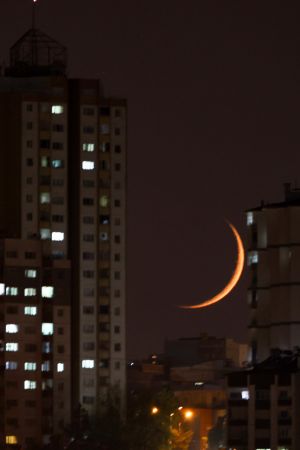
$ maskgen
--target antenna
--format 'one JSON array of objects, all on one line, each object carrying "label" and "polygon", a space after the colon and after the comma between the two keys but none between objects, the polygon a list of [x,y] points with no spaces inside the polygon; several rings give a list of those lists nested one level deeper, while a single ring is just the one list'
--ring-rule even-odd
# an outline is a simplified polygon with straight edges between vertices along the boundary
[{"label": "antenna", "polygon": [[36,15],[36,6],[37,0],[32,0],[32,29],[35,29]]}]

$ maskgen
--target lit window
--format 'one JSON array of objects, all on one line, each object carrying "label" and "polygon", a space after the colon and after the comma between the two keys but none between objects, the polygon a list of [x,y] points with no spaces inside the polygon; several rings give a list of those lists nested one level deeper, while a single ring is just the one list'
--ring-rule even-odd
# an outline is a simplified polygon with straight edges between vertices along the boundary
[{"label": "lit window", "polygon": [[249,400],[250,396],[249,395],[249,390],[243,390],[241,393],[242,399],[247,400]]},{"label": "lit window", "polygon": [[95,144],[93,143],[84,143],[83,146],[83,151],[92,152],[93,152],[95,148]]},{"label": "lit window", "polygon": [[52,286],[42,286],[42,297],[45,298],[52,298],[54,295],[54,287]]},{"label": "lit window", "polygon": [[64,239],[64,233],[62,232],[52,232],[52,233],[51,237],[52,241],[63,241]]},{"label": "lit window", "polygon": [[35,296],[36,294],[36,288],[25,288],[24,291],[24,296]]},{"label": "lit window", "polygon": [[259,259],[258,252],[256,251],[252,251],[248,253],[248,256],[247,260],[248,266],[252,265],[253,264],[257,264]]},{"label": "lit window", "polygon": [[37,270],[32,269],[29,269],[25,270],[25,277],[28,278],[36,278],[37,276]]},{"label": "lit window", "polygon": [[16,287],[6,287],[5,292],[6,295],[11,296],[17,296],[18,294],[18,288]]},{"label": "lit window", "polygon": [[109,206],[108,205],[109,201],[107,196],[105,195],[104,195],[100,197],[100,206],[105,208]]},{"label": "lit window", "polygon": [[37,307],[35,306],[25,306],[24,309],[24,314],[27,315],[33,316],[37,315]]},{"label": "lit window", "polygon": [[64,370],[64,363],[57,363],[57,372],[63,372]]},{"label": "lit window", "polygon": [[50,158],[46,156],[42,156],[41,159],[41,166],[42,168],[46,168],[50,166]]},{"label": "lit window", "polygon": [[45,335],[53,335],[54,327],[53,323],[42,323],[42,334]]},{"label": "lit window", "polygon": [[24,365],[24,370],[27,371],[36,371],[37,367],[37,363],[35,362],[25,362]]},{"label": "lit window", "polygon": [[50,194],[49,192],[45,192],[40,194],[40,202],[41,204],[45,204],[50,203]]},{"label": "lit window", "polygon": [[85,170],[93,170],[95,166],[95,163],[92,161],[82,161],[82,169]]},{"label": "lit window", "polygon": [[64,161],[59,159],[54,159],[56,160],[52,160],[51,164],[52,168],[63,168],[64,166]]},{"label": "lit window", "polygon": [[18,343],[12,342],[7,342],[5,347],[6,351],[9,351],[14,352],[18,351]]},{"label": "lit window", "polygon": [[4,295],[5,293],[5,287],[4,283],[0,283],[0,295]]},{"label": "lit window", "polygon": [[16,370],[18,366],[18,363],[15,361],[6,361],[5,364],[5,369],[8,370]]},{"label": "lit window", "polygon": [[52,114],[62,114],[64,111],[64,107],[61,105],[53,105],[51,109]]},{"label": "lit window", "polygon": [[24,380],[24,389],[27,390],[32,390],[36,389],[37,384],[36,381],[32,380]]},{"label": "lit window", "polygon": [[107,241],[108,239],[108,233],[106,232],[101,232],[100,235],[100,240],[103,241]]},{"label": "lit window", "polygon": [[51,366],[50,361],[44,361],[41,366],[42,373],[43,372],[49,372],[51,370]]},{"label": "lit window", "polygon": [[254,217],[253,212],[248,212],[247,215],[247,224],[248,226],[253,224],[254,222]]},{"label": "lit window", "polygon": [[88,369],[94,368],[94,360],[88,359],[84,359],[86,360],[82,360],[82,368],[90,368]]},{"label": "lit window", "polygon": [[45,341],[47,342],[43,342],[42,345],[42,352],[45,353],[51,353],[52,349],[51,348],[51,342]]},{"label": "lit window", "polygon": [[47,229],[44,228],[40,229],[40,235],[41,239],[45,240],[50,239],[51,235],[51,233],[50,229]]},{"label": "lit window", "polygon": [[6,333],[12,333],[10,334],[17,333],[19,330],[19,328],[17,324],[6,324],[5,329]]},{"label": "lit window", "polygon": [[5,439],[6,444],[17,444],[18,442],[17,437],[14,435],[7,435],[6,434]]}]

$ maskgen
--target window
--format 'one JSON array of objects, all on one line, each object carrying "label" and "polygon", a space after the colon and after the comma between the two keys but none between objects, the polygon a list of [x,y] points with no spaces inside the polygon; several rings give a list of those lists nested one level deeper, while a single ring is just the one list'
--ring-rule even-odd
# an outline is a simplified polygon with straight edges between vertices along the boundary
[{"label": "window", "polygon": [[83,404],[87,404],[91,405],[94,404],[95,399],[93,398],[95,397],[89,396],[83,396],[82,399]]},{"label": "window", "polygon": [[64,186],[64,180],[62,179],[52,179],[52,185],[55,186]]},{"label": "window", "polygon": [[12,342],[7,342],[5,346],[5,350],[10,352],[14,352],[18,351],[18,343]]},{"label": "window", "polygon": [[114,261],[116,262],[120,262],[121,259],[120,254],[121,253],[115,253],[114,256]]},{"label": "window", "polygon": [[32,380],[24,380],[24,389],[27,390],[32,390],[36,389],[37,385],[36,381]]},{"label": "window", "polygon": [[64,112],[64,108],[63,105],[52,105],[51,110],[52,114],[57,114],[55,115],[62,114]]},{"label": "window", "polygon": [[83,273],[83,277],[86,278],[94,278],[94,271],[90,270],[84,270]]},{"label": "window", "polygon": [[26,111],[28,112],[32,112],[33,110],[33,104],[31,103],[27,103],[26,106]]},{"label": "window", "polygon": [[53,323],[42,323],[42,334],[45,335],[53,335],[54,330],[54,326]]},{"label": "window", "polygon": [[116,163],[115,165],[115,169],[116,171],[120,171],[121,169],[121,164],[120,163]]},{"label": "window", "polygon": [[46,204],[50,203],[50,194],[49,192],[45,192],[40,194],[40,203],[42,204]]},{"label": "window", "polygon": [[121,239],[120,235],[115,235],[114,237],[114,241],[116,244],[120,244],[121,243]]},{"label": "window", "polygon": [[27,371],[36,371],[37,367],[37,363],[35,362],[25,362],[24,365],[24,370]]},{"label": "window", "polygon": [[115,145],[114,149],[115,151],[115,153],[121,153],[121,146],[119,145]]},{"label": "window", "polygon": [[41,159],[41,167],[44,168],[50,167],[50,158],[46,156],[42,156]]},{"label": "window", "polygon": [[94,127],[92,126],[84,126],[83,129],[83,133],[90,134],[94,133],[95,131]]},{"label": "window", "polygon": [[109,366],[109,360],[107,359],[100,359],[99,363],[99,367],[102,368],[108,368]]},{"label": "window", "polygon": [[93,143],[84,143],[82,147],[83,151],[92,152],[93,152],[95,148],[95,144]]},{"label": "window", "polygon": [[63,241],[64,239],[64,233],[62,232],[52,232],[52,233],[51,237],[52,241]]},{"label": "window", "polygon": [[115,343],[114,346],[114,351],[121,351],[121,344],[119,343]]},{"label": "window", "polygon": [[28,185],[32,185],[33,181],[33,178],[32,177],[28,177],[26,178],[26,182]]},{"label": "window", "polygon": [[16,370],[18,366],[18,363],[15,361],[6,361],[5,364],[5,369],[8,370]]},{"label": "window", "polygon": [[51,343],[47,341],[46,342],[42,342],[42,352],[45,353],[51,353],[52,349],[51,347]]},{"label": "window", "polygon": [[52,221],[58,223],[63,223],[64,221],[64,216],[62,215],[53,215],[52,217]]},{"label": "window", "polygon": [[64,353],[64,345],[58,345],[57,348],[57,352],[60,353]]},{"label": "window", "polygon": [[92,161],[82,161],[82,169],[85,170],[93,170],[95,166],[95,163]]},{"label": "window", "polygon": [[31,213],[27,213],[26,216],[26,220],[28,221],[32,221],[33,219],[33,214]]},{"label": "window", "polygon": [[58,363],[57,364],[57,372],[63,372],[64,370],[64,363],[60,362]]},{"label": "window", "polygon": [[31,158],[27,158],[26,160],[26,164],[28,167],[32,167],[33,165],[33,159]]},{"label": "window", "polygon": [[53,168],[63,168],[64,166],[64,161],[60,159],[53,159],[51,162],[52,169]]},{"label": "window", "polygon": [[108,225],[109,223],[109,219],[110,219],[109,215],[100,215],[100,224],[103,225]]},{"label": "window", "polygon": [[41,139],[40,142],[40,148],[45,149],[49,149],[50,147],[50,140],[48,139]]},{"label": "window", "polygon": [[106,153],[110,151],[110,143],[108,142],[103,142],[100,144],[100,148],[101,152]]},{"label": "window", "polygon": [[105,207],[109,207],[108,206],[109,201],[107,196],[106,195],[102,195],[100,198],[100,207],[107,208]]},{"label": "window", "polygon": [[50,229],[42,228],[40,230],[40,235],[41,239],[45,240],[50,239],[51,235],[51,233]]},{"label": "window", "polygon": [[109,314],[109,305],[100,305],[99,309],[99,313],[102,314],[106,315]]},{"label": "window", "polygon": [[35,344],[28,343],[30,344],[25,344],[25,350],[26,352],[35,353],[37,350],[37,345]]},{"label": "window", "polygon": [[100,322],[99,327],[100,332],[109,332],[110,330],[110,324],[107,322]]},{"label": "window", "polygon": [[107,232],[101,232],[100,235],[100,240],[103,241],[108,241],[109,237]]},{"label": "window", "polygon": [[83,314],[94,314],[94,307],[92,306],[83,306]]},{"label": "window", "polygon": [[114,206],[116,207],[120,207],[121,205],[121,201],[117,199],[114,201]]},{"label": "window", "polygon": [[18,294],[18,288],[16,287],[8,287],[8,285],[5,289],[5,294],[8,296],[17,296]]},{"label": "window", "polygon": [[94,235],[92,234],[83,234],[83,241],[86,242],[94,242]]},{"label": "window", "polygon": [[121,366],[120,363],[120,361],[116,361],[114,365],[114,368],[117,370],[119,370]]},{"label": "window", "polygon": [[31,203],[32,203],[33,199],[33,196],[31,194],[27,194],[26,197],[26,202]]},{"label": "window", "polygon": [[251,251],[248,253],[248,257],[247,260],[248,266],[252,265],[253,264],[257,264],[259,260],[258,252],[256,251]]},{"label": "window", "polygon": [[114,332],[115,334],[119,334],[120,332],[120,326],[114,326]]},{"label": "window", "polygon": [[95,345],[94,342],[84,342],[83,345],[83,350],[86,351],[92,351],[95,349]]},{"label": "window", "polygon": [[84,296],[89,297],[93,297],[94,295],[94,289],[92,288],[84,288]]},{"label": "window", "polygon": [[0,283],[0,295],[4,295],[5,291],[5,287],[4,283]]},{"label": "window", "polygon": [[84,186],[82,187],[91,188],[95,186],[95,184],[94,180],[83,180],[82,185]]},{"label": "window", "polygon": [[100,126],[100,133],[104,135],[106,135],[110,133],[110,129],[109,124],[105,123],[102,123]]},{"label": "window", "polygon": [[115,307],[114,310],[114,314],[115,316],[119,316],[120,314],[120,307]]},{"label": "window", "polygon": [[95,254],[91,252],[83,252],[83,255],[82,253],[83,260],[94,260],[95,258]]},{"label": "window", "polygon": [[91,206],[94,205],[94,199],[92,198],[83,198],[83,205],[87,206]]},{"label": "window", "polygon": [[247,212],[247,225],[249,226],[253,224],[254,222],[254,217],[253,212]]},{"label": "window", "polygon": [[114,132],[115,136],[119,136],[121,133],[121,131],[119,127],[116,127],[114,130]]},{"label": "window", "polygon": [[28,315],[33,316],[37,315],[37,307],[35,306],[25,306],[24,309],[24,315]]},{"label": "window", "polygon": [[93,116],[95,113],[95,109],[92,107],[83,107],[83,115]]},{"label": "window", "polygon": [[14,445],[18,443],[18,441],[17,436],[13,435],[6,435],[5,438],[5,443],[10,445]]},{"label": "window", "polygon": [[57,150],[63,150],[64,146],[62,142],[53,142],[52,145],[52,149]]},{"label": "window", "polygon": [[84,324],[83,327],[83,332],[87,334],[95,333],[94,332],[94,325],[88,324]]},{"label": "window", "polygon": [[51,368],[51,366],[50,361],[45,361],[42,363],[42,367],[41,365],[42,372],[50,372]]},{"label": "window", "polygon": [[24,296],[35,296],[36,294],[36,288],[25,288],[24,291]]},{"label": "window", "polygon": [[54,287],[52,286],[42,286],[42,291],[41,289],[42,297],[45,298],[52,298],[54,295]]},{"label": "window", "polygon": [[59,205],[63,205],[64,203],[64,198],[62,197],[53,197],[52,200],[52,204]]},{"label": "window", "polygon": [[30,252],[26,251],[25,254],[25,259],[35,259],[36,257],[36,253],[34,252]]},{"label": "window", "polygon": [[95,364],[93,359],[86,359],[82,360],[82,368],[87,368],[89,369],[94,368]]},{"label": "window", "polygon": [[94,218],[90,216],[84,216],[83,219],[83,223],[86,224],[94,224]]},{"label": "window", "polygon": [[52,126],[52,130],[55,132],[63,132],[64,130],[64,126],[61,124],[55,124]]},{"label": "window", "polygon": [[102,106],[104,107],[100,107],[100,115],[103,116],[109,116],[110,114],[110,107],[106,106]]},{"label": "window", "polygon": [[28,130],[32,130],[33,128],[33,122],[27,122],[26,125],[26,129]]},{"label": "window", "polygon": [[36,278],[37,276],[37,270],[33,269],[26,269],[25,272],[25,277],[28,278]]},{"label": "window", "polygon": [[100,166],[101,170],[109,170],[110,166],[108,161],[107,160],[103,160],[100,162]]},{"label": "window", "polygon": [[19,330],[19,326],[16,324],[7,324],[6,323],[5,328],[6,333],[10,333],[13,334],[18,332]]}]

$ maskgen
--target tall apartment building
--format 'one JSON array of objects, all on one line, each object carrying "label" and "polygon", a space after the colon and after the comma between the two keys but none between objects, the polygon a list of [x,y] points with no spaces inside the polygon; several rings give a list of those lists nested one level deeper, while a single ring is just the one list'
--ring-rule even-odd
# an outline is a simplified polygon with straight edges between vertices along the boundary
[{"label": "tall apartment building", "polygon": [[[6,386],[18,374],[20,382],[35,381],[35,386],[36,416],[44,419],[44,408],[38,398],[45,396],[43,378],[43,361],[49,361],[51,377],[47,387],[53,391],[53,397],[59,389],[65,423],[70,417],[70,410],[79,403],[93,415],[100,409],[111,387],[115,387],[120,391],[121,407],[125,392],[126,372],[125,354],[126,232],[126,101],[105,98],[97,80],[73,80],[66,77],[66,48],[35,28],[31,29],[11,48],[10,65],[0,80],[0,231],[4,249],[12,244],[13,250],[4,251],[1,264],[3,305],[9,308],[11,301],[19,307],[14,323],[5,309],[1,316],[1,333],[12,323],[18,331],[14,341],[4,333],[3,348],[3,370],[1,383],[5,399],[13,401]],[[35,432],[30,435],[23,418],[13,432],[6,422],[4,411],[0,411],[0,442],[10,444],[47,440],[61,419],[53,405],[48,426],[36,424]],[[25,329],[22,308],[27,305],[26,292],[31,292],[29,306],[36,305],[39,310],[33,320],[36,333],[31,342],[37,346],[35,355],[29,361],[35,368],[35,377],[29,378],[23,365],[23,344]],[[44,359],[43,336],[44,324],[52,324],[50,354]],[[5,344],[11,342],[18,344],[12,361]],[[18,405],[18,413],[27,418],[27,407]],[[31,248],[36,255],[37,261],[25,259]],[[11,361],[17,363],[16,372],[5,366]],[[27,274],[35,273],[34,283],[28,284]],[[52,300],[45,300],[43,293],[51,292]],[[64,392],[60,379],[66,376]],[[63,345],[65,358],[59,353]],[[65,320],[65,330],[60,324]]]},{"label": "tall apartment building", "polygon": [[248,295],[248,301],[250,308],[249,341],[252,350],[251,359],[253,363],[262,361],[268,357],[273,349],[289,350],[293,351],[300,344],[300,305],[299,301],[300,293],[300,189],[292,189],[288,183],[285,187],[285,200],[279,203],[263,204],[247,212],[248,237],[249,246],[248,261],[250,276]]}]

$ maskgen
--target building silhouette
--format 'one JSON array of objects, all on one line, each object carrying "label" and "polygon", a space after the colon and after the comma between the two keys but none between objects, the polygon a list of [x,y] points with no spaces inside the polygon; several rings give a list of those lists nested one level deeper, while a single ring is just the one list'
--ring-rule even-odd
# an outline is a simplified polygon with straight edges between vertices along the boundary
[{"label": "building silhouette", "polygon": [[10,64],[0,79],[0,251],[1,343],[0,351],[1,373],[0,445],[29,447],[33,443],[47,443],[51,435],[60,433],[71,418],[71,412],[79,403],[92,415],[104,408],[106,397],[112,387],[120,392],[120,408],[124,406],[126,374],[125,353],[126,243],[126,130],[127,115],[126,100],[105,98],[101,84],[98,80],[69,79],[66,75],[67,55],[66,48],[33,26],[11,47]]}]

